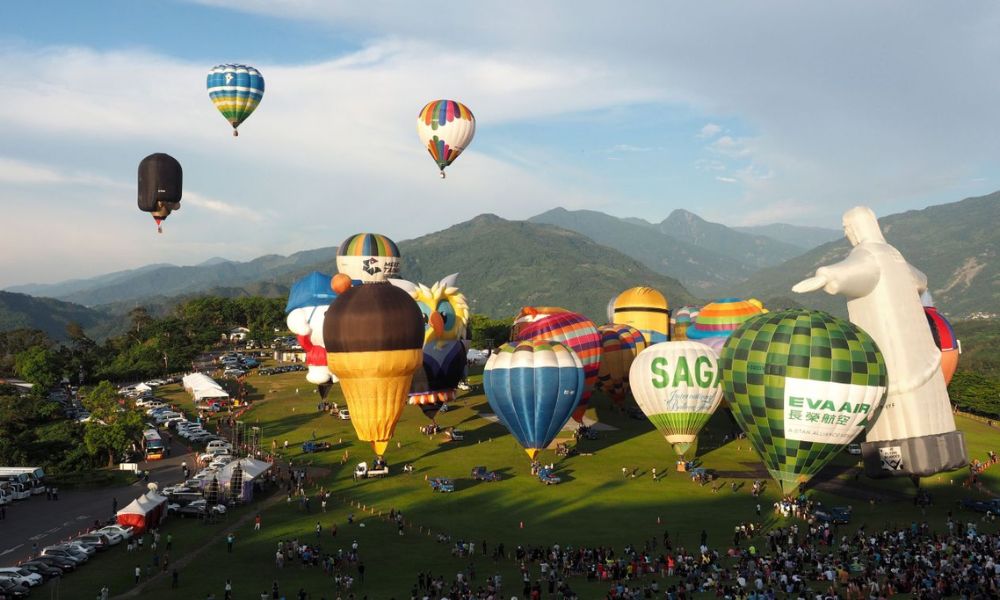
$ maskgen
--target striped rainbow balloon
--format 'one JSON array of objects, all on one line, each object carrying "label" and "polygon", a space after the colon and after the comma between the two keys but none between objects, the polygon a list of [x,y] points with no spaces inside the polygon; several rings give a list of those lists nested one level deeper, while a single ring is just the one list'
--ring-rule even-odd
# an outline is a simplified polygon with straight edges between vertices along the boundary
[{"label": "striped rainbow balloon", "polygon": [[211,101],[233,127],[233,135],[237,137],[239,125],[254,112],[263,97],[265,85],[263,77],[258,70],[251,66],[232,64],[223,64],[212,68],[207,77],[207,88]]},{"label": "striped rainbow balloon", "polygon": [[445,168],[451,164],[466,148],[475,134],[475,117],[466,105],[453,100],[435,100],[425,105],[418,115],[417,130],[420,139],[438,166],[443,178]]},{"label": "striped rainbow balloon", "polygon": [[562,342],[571,348],[579,358],[583,366],[585,379],[581,400],[573,415],[574,420],[581,422],[599,373],[601,360],[601,335],[593,322],[582,315],[565,309],[552,307],[524,307],[515,320],[512,330],[512,341],[545,340]]},{"label": "striped rainbow balloon", "polygon": [[724,298],[715,301],[703,307],[698,313],[694,321],[687,327],[686,334],[688,339],[708,343],[711,347],[713,341],[721,347],[727,337],[746,320],[756,315],[767,312],[758,301],[753,299],[745,300],[738,298]]}]

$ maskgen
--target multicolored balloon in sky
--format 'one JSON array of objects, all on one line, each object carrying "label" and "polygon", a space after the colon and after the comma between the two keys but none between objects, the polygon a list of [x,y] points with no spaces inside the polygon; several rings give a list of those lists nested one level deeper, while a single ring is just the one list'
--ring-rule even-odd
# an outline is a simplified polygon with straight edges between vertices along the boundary
[{"label": "multicolored balloon in sky", "polygon": [[601,337],[594,323],[582,315],[557,307],[523,307],[514,321],[511,332],[511,341],[548,340],[562,342],[574,351],[583,365],[585,377],[585,382],[580,401],[572,417],[581,423],[600,369],[601,355]]},{"label": "multicolored balloon in sky", "polygon": [[560,342],[540,340],[532,340],[505,344],[488,359],[483,376],[484,390],[490,406],[499,419],[524,448],[533,461],[540,451],[548,446],[567,422],[581,397],[584,386],[584,372],[582,363],[574,352]]},{"label": "multicolored balloon in sky", "polygon": [[429,101],[418,114],[417,131],[421,141],[439,167],[441,178],[445,177],[445,170],[468,146],[475,134],[476,122],[474,115],[464,104],[453,100],[441,100]]},{"label": "multicolored balloon in sky", "polygon": [[641,286],[625,290],[614,299],[612,323],[629,325],[642,332],[648,345],[669,341],[670,331],[670,314],[668,302],[665,296],[655,288]]},{"label": "multicolored balloon in sky", "polygon": [[323,336],[330,371],[339,378],[350,411],[351,421],[360,440],[370,442],[378,456],[384,453],[405,405],[414,372],[422,365],[424,332],[423,316],[413,299],[403,290],[388,283],[374,283],[350,288],[331,303],[324,324]]},{"label": "multicolored balloon in sky", "polygon": [[825,313],[798,309],[759,315],[748,320],[731,334],[721,353],[723,391],[736,419],[785,495],[790,494],[817,473],[839,452],[874,422],[884,402],[888,380],[885,359],[873,339],[856,325]]},{"label": "multicolored balloon in sky", "polygon": [[212,68],[207,77],[207,87],[210,98],[214,105],[232,126],[234,136],[238,136],[238,126],[255,111],[263,96],[265,86],[263,77],[258,70],[250,66],[234,64],[223,64]]},{"label": "multicolored balloon in sky", "polygon": [[598,328],[601,338],[601,358],[596,385],[594,386],[608,394],[615,404],[619,405],[623,404],[629,392],[629,370],[636,356],[646,348],[645,338],[638,330],[628,325],[608,324]]},{"label": "multicolored balloon in sky", "polygon": [[400,267],[400,253],[396,243],[386,236],[374,233],[359,233],[347,238],[339,247],[336,262],[339,272],[348,276],[354,285],[365,283],[383,282],[390,278],[398,278]]},{"label": "multicolored balloon in sky", "polygon": [[654,345],[641,352],[632,365],[630,371],[630,381],[636,402],[656,428],[661,432],[679,456],[683,456],[695,441],[699,432],[707,423],[721,402],[721,372],[717,353],[706,345],[691,341],[674,341]]}]

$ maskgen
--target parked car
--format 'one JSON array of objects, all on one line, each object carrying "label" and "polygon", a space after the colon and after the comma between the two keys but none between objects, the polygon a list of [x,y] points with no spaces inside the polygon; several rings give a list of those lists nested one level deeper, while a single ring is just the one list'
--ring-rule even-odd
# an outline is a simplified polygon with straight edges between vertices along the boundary
[{"label": "parked car", "polygon": [[64,573],[67,572],[74,571],[79,563],[67,558],[53,555],[43,555],[32,559],[30,562],[39,562],[61,569]]},{"label": "parked car", "polygon": [[331,448],[331,444],[329,442],[307,441],[302,444],[302,453],[309,453],[327,450]]},{"label": "parked car", "polygon": [[819,523],[847,524],[850,522],[851,514],[851,507],[821,507],[814,510],[813,515]]},{"label": "parked car", "polygon": [[340,409],[338,412],[338,418],[342,420],[350,420],[350,416],[349,411],[348,409]]},{"label": "parked car", "polygon": [[448,478],[431,478],[429,481],[432,491],[436,492],[449,493],[454,491],[454,484],[452,480]]},{"label": "parked car", "polygon": [[847,452],[852,455],[862,455],[861,445],[858,443],[850,443],[847,447]]},{"label": "parked car", "polygon": [[107,536],[111,544],[115,545],[125,540],[131,539],[133,532],[132,527],[125,527],[117,525],[109,525],[96,530],[96,532]]},{"label": "parked car", "polygon": [[539,481],[547,485],[552,485],[561,483],[561,478],[553,474],[551,469],[545,468],[539,470],[537,477],[538,476]]},{"label": "parked car", "polygon": [[474,480],[491,482],[489,481],[499,481],[501,478],[500,474],[494,471],[488,471],[485,466],[477,466],[472,469],[471,475]]},{"label": "parked car", "polygon": [[30,592],[27,586],[21,585],[9,579],[0,580],[0,598],[24,598],[29,596]]},{"label": "parked car", "polygon": [[90,533],[75,537],[72,541],[73,542],[93,547],[98,551],[106,550],[112,545],[108,537],[102,534],[96,533]]},{"label": "parked car", "polygon": [[[204,517],[209,511],[206,500],[200,499],[189,503],[185,505],[181,505],[176,503],[168,503],[168,513],[177,515],[183,518],[189,516]],[[226,513],[225,505],[217,504],[212,506],[212,513],[221,515]]]},{"label": "parked car", "polygon": [[960,508],[977,512],[985,513],[990,512],[996,516],[1000,511],[1000,499],[981,500],[971,499],[963,499],[960,503]]},{"label": "parked car", "polygon": [[79,565],[89,560],[89,556],[84,551],[74,551],[69,549],[69,548],[58,546],[49,547],[43,548],[41,552],[41,556],[53,556],[72,561],[75,565]]},{"label": "parked car", "polygon": [[20,567],[27,569],[32,572],[40,575],[46,580],[63,574],[64,570],[56,566],[37,560],[33,560],[21,564]]},{"label": "parked car", "polygon": [[44,579],[41,575],[21,567],[8,567],[4,568],[0,568],[0,579],[7,579],[29,587],[33,587],[43,583]]}]

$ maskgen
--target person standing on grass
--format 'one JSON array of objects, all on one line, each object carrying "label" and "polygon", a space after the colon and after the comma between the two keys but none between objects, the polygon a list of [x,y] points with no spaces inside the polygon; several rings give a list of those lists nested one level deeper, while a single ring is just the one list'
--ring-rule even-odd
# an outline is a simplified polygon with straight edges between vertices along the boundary
[{"label": "person standing on grass", "polygon": [[134,581],[136,585],[138,584],[141,578],[142,571],[140,566],[136,564],[134,571]]},{"label": "person standing on grass", "polygon": [[226,581],[224,590],[225,594],[224,596],[225,600],[232,600],[232,587],[231,582],[228,578]]},{"label": "person standing on grass", "polygon": [[226,536],[227,548],[227,552],[232,553],[234,541],[235,541],[235,536],[231,532]]},{"label": "person standing on grass", "polygon": [[255,531],[259,531],[261,526],[261,517],[259,513],[255,516],[254,529]]}]

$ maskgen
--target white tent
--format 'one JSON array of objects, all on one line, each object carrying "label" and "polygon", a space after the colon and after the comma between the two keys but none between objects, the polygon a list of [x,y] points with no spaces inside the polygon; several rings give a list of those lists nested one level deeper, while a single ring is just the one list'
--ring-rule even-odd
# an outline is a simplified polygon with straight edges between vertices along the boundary
[{"label": "white tent", "polygon": [[244,481],[251,481],[271,468],[272,464],[268,462],[247,457],[233,461],[223,467],[216,475],[220,483],[224,484],[228,483],[237,464],[242,468]]},{"label": "white tent", "polygon": [[212,398],[229,398],[229,396],[222,387],[211,378],[201,373],[193,373],[185,376],[182,380],[183,385],[185,389],[194,396],[195,400],[200,400]]},{"label": "white tent", "polygon": [[143,393],[152,391],[152,387],[144,383],[140,383],[134,387],[136,392]]}]

